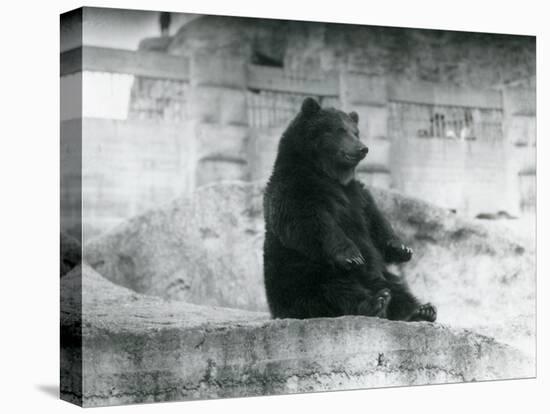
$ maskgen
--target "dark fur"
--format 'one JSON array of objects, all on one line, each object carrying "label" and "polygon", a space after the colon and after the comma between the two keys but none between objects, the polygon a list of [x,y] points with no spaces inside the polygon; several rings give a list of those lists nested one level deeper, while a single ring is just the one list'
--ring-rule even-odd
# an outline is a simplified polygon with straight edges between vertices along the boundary
[{"label": "dark fur", "polygon": [[405,262],[411,258],[411,250],[403,246],[387,221],[377,207],[371,193],[354,177],[355,167],[368,150],[358,139],[357,113],[348,114],[334,109],[321,109],[313,99],[307,97],[301,110],[282,136],[274,169],[267,186],[264,199],[264,211],[266,223],[266,234],[264,248],[264,269],[266,293],[272,316],[278,318],[334,317],[344,315],[377,316],[395,320],[436,320],[435,308],[429,304],[421,305],[401,278],[387,271],[386,262]]}]

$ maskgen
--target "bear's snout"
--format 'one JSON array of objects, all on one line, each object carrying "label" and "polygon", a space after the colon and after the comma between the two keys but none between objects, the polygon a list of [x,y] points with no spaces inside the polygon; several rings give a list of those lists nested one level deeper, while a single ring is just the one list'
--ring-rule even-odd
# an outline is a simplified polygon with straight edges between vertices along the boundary
[{"label": "bear's snout", "polygon": [[341,156],[348,162],[355,164],[365,158],[368,152],[368,147],[361,143],[354,143],[353,147],[349,148],[346,152],[345,150],[340,151]]},{"label": "bear's snout", "polygon": [[357,149],[356,156],[361,160],[365,158],[368,152],[368,147],[362,144],[360,144],[360,145]]}]

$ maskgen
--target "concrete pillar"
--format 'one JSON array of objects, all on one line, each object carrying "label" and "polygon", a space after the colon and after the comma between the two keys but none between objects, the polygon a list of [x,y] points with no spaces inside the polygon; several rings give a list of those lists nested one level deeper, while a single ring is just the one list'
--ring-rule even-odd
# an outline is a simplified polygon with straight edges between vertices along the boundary
[{"label": "concrete pillar", "polygon": [[189,118],[195,122],[198,162],[196,172],[196,185],[200,186],[212,182],[224,180],[247,180],[249,176],[249,170],[246,154],[247,143],[249,138],[246,96],[246,64],[241,60],[216,56],[197,55],[192,58],[190,70]]},{"label": "concrete pillar", "polygon": [[517,186],[517,202],[522,213],[531,213],[535,211],[536,201],[536,102],[535,89],[531,88],[514,87],[502,89],[502,97],[504,117],[503,124],[505,144],[508,149],[512,175],[510,178],[511,186]]},{"label": "concrete pillar", "polygon": [[385,77],[377,76],[370,76],[362,73],[342,72],[340,79],[340,95],[344,110],[357,112],[359,116],[359,127],[361,139],[369,146],[369,153],[365,161],[361,163],[358,169],[358,177],[368,184],[385,188],[391,187],[390,164],[390,155],[391,143],[388,137],[388,105],[387,86]]}]

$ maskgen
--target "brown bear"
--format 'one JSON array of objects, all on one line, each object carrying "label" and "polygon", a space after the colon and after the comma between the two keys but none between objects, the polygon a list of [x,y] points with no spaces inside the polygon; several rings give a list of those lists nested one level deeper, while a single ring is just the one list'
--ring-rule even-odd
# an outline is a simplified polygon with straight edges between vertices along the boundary
[{"label": "brown bear", "polygon": [[429,303],[421,304],[410,291],[405,281],[387,270],[387,263],[405,262],[411,258],[412,251],[401,242],[363,184],[355,179],[355,167],[368,154],[368,149],[359,139],[358,116],[355,112],[347,113],[331,108],[322,108],[314,98],[306,98],[299,112],[282,135],[274,167],[264,195],[264,210],[266,229],[264,248],[264,281],[271,315],[276,318],[306,318],[351,315],[375,316],[395,320],[418,321],[436,321],[436,308]]}]

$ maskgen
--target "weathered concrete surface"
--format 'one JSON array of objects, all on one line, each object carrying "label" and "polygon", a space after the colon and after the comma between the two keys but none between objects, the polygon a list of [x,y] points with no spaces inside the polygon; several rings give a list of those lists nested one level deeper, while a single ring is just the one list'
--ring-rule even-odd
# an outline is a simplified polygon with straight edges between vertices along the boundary
[{"label": "weathered concrete surface", "polygon": [[[508,346],[468,331],[451,329],[437,324],[393,322],[365,317],[348,317],[332,319],[294,320],[272,320],[264,313],[200,306],[141,295],[110,283],[85,264],[82,270],[82,301],[83,323],[68,316],[62,318],[62,332],[82,330],[82,369],[83,373],[82,402],[84,406],[93,406],[176,400],[245,396],[391,386],[487,380],[534,376],[534,365],[522,353]],[[62,292],[69,292],[80,279],[80,268],[76,268],[62,279]],[[67,316],[72,306],[80,306],[69,298],[61,300]],[[63,365],[71,356],[71,349],[64,349],[61,355]],[[62,397],[67,398],[68,390],[61,388]]]},{"label": "weathered concrete surface", "polygon": [[444,31],[333,24],[320,22],[288,22],[279,20],[221,16],[204,16],[182,26],[167,49],[169,53],[188,56],[199,53],[228,57],[240,57],[253,62],[253,52],[259,52],[263,55],[283,62],[285,68],[309,75],[320,71],[337,71],[344,68],[355,72],[381,76],[391,76],[419,83],[426,80],[477,88],[487,88],[499,83],[535,75],[536,46],[533,37]]},{"label": "weathered concrete surface", "polygon": [[[192,198],[177,199],[171,204],[132,219],[86,246],[84,255],[92,266],[111,281],[139,292],[199,304],[214,305],[253,310],[267,310],[262,275],[263,218],[261,205],[262,184],[232,182],[211,185],[198,189]],[[484,225],[483,221],[465,220],[444,209],[388,191],[373,189],[374,195],[397,231],[415,251],[412,261],[395,269],[407,279],[420,298],[437,304],[439,322],[475,330],[516,346],[533,356],[535,352],[535,250],[527,242],[518,240],[511,232]]]}]

